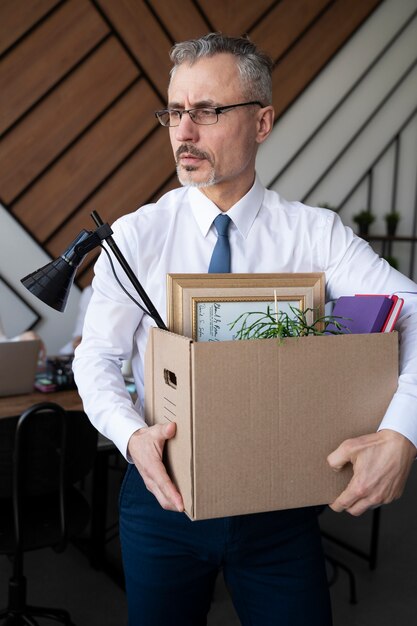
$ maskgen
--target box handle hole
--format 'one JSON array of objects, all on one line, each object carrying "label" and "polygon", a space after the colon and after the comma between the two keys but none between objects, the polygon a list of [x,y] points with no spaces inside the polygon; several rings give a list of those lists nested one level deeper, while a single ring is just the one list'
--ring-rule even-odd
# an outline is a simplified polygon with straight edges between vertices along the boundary
[{"label": "box handle hole", "polygon": [[166,369],[164,369],[164,379],[166,384],[171,387],[175,389],[177,388],[177,378],[174,372],[172,372]]}]

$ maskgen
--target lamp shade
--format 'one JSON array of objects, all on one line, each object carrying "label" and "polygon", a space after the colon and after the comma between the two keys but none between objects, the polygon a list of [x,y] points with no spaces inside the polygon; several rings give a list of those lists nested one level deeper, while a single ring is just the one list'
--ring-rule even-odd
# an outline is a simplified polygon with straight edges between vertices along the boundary
[{"label": "lamp shade", "polygon": [[21,280],[22,284],[34,295],[46,304],[60,312],[65,310],[69,293],[75,277],[76,269],[67,263],[63,258],[59,258],[38,269]]},{"label": "lamp shade", "polygon": [[81,244],[86,239],[92,234],[88,230],[83,230],[59,258],[47,264],[21,279],[22,284],[34,295],[46,304],[58,311],[63,312],[66,307],[67,301],[75,276],[77,269],[82,262],[86,254]]},{"label": "lamp shade", "polygon": [[[113,232],[108,224],[103,223],[97,212],[93,211],[91,215],[98,227],[94,232],[82,230],[76,238],[59,258],[49,263],[21,279],[22,284],[34,295],[46,304],[58,311],[63,312],[66,306],[69,293],[73,283],[77,269],[85,257],[87,253],[99,246],[103,247],[101,242],[105,240],[147,309],[133,298],[131,298],[144,312],[151,316],[160,329],[168,330],[160,315],[130,267],[118,246],[111,236]],[[111,267],[116,280],[126,292],[116,274],[110,258]]]}]

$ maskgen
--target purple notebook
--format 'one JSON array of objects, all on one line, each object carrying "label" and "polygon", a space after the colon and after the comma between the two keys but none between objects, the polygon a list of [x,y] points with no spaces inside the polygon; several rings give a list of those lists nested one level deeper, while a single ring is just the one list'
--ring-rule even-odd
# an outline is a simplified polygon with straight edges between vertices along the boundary
[{"label": "purple notebook", "polygon": [[[393,304],[392,299],[387,296],[381,295],[368,295],[364,296],[343,296],[338,299],[333,310],[332,315],[342,319],[336,320],[345,328],[341,332],[357,334],[380,332],[382,329]],[[329,324],[325,332],[338,330],[333,324]]]}]

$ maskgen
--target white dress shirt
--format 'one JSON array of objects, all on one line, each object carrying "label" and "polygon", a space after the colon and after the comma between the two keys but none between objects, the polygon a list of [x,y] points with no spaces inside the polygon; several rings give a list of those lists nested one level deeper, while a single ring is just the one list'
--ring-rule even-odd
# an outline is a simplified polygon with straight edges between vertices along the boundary
[{"label": "white dress shirt", "polygon": [[[330,210],[309,207],[298,202],[288,202],[273,191],[267,191],[257,178],[250,191],[227,212],[230,217],[231,272],[239,273],[326,272],[326,301],[358,293],[401,293],[405,303],[397,327],[401,334],[401,373],[398,389],[380,426],[401,432],[417,446],[417,294],[417,285],[391,267],[377,256],[368,244],[343,225],[338,215]],[[123,292],[113,277],[107,257],[103,252],[95,265],[94,291],[85,319],[82,344],[76,350],[74,363],[75,379],[87,413],[98,430],[114,442],[125,457],[129,438],[133,432],[145,425],[143,416],[144,376],[144,357],[149,327],[155,324]],[[221,211],[197,188],[184,187],[169,192],[159,200],[117,220],[113,227],[115,240],[162,318],[166,321],[166,274],[171,273],[206,273],[217,238],[213,221]],[[120,372],[121,362],[129,358],[131,351],[133,373],[138,393],[138,400],[134,408]],[[116,261],[117,274],[134,298],[139,298]]]}]

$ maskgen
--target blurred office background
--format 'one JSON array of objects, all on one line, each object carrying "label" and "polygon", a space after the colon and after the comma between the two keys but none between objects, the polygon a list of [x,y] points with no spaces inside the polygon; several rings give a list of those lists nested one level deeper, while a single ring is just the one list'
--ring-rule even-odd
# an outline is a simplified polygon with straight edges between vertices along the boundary
[{"label": "blurred office background", "polygon": [[[258,171],[263,181],[286,197],[338,209],[345,223],[357,229],[352,216],[366,208],[376,216],[370,231],[371,243],[382,255],[395,257],[402,272],[416,277],[415,239],[417,232],[416,191],[417,137],[416,93],[417,89],[417,0],[176,0],[0,0],[0,91],[1,95],[0,202],[0,294],[7,332],[14,334],[35,323],[51,354],[70,338],[80,292],[75,288],[64,316],[38,303],[20,286],[20,278],[62,252],[82,228],[95,229],[89,213],[95,208],[107,222],[157,198],[177,184],[167,131],[159,125],[152,111],[165,106],[169,64],[168,52],[173,42],[215,30],[236,35],[246,33],[274,59],[274,104],[278,115],[273,134],[259,152]],[[385,213],[397,211],[401,216],[395,240],[386,241]],[[77,275],[78,289],[90,283],[95,254],[91,252]],[[21,301],[23,322],[16,313],[16,298]]]},{"label": "blurred office background", "polygon": [[[258,171],[262,181],[288,198],[331,207],[357,232],[356,214],[367,208],[375,218],[369,230],[370,244],[408,275],[417,279],[416,239],[417,235],[417,0],[106,0],[0,0],[0,131],[3,135],[0,147],[0,303],[5,328],[10,336],[32,327],[41,334],[51,355],[70,339],[81,290],[91,282],[95,253],[90,254],[81,268],[65,314],[56,313],[33,298],[20,286],[20,278],[62,252],[82,228],[95,229],[89,213],[94,209],[109,223],[177,186],[167,131],[157,123],[152,111],[165,106],[171,44],[212,31],[248,35],[274,59],[274,103],[277,115],[273,134],[259,152]],[[371,572],[366,561],[332,543],[328,548],[349,563],[358,578],[358,607],[350,606],[344,570],[331,588],[336,602],[350,613],[336,621],[337,626],[366,626],[411,623],[415,610],[417,538],[415,491],[408,489],[405,498],[382,512],[378,568]],[[31,556],[39,593],[51,603],[72,595],[72,604],[84,603],[82,625],[124,625],[124,594],[107,574],[89,568],[87,559],[74,547],[66,555]],[[358,521],[325,513],[321,523],[334,533],[366,547],[372,525],[372,514]],[[220,584],[211,625],[233,624],[231,604]],[[400,218],[395,237],[386,238],[385,214],[399,212]],[[0,598],[4,598],[8,565],[3,556],[0,562]],[[117,568],[120,564],[116,537],[107,546]],[[117,515],[115,498],[108,516]],[[119,621],[112,615],[110,608],[118,608]],[[104,609],[101,620],[97,618],[98,604]]]}]

